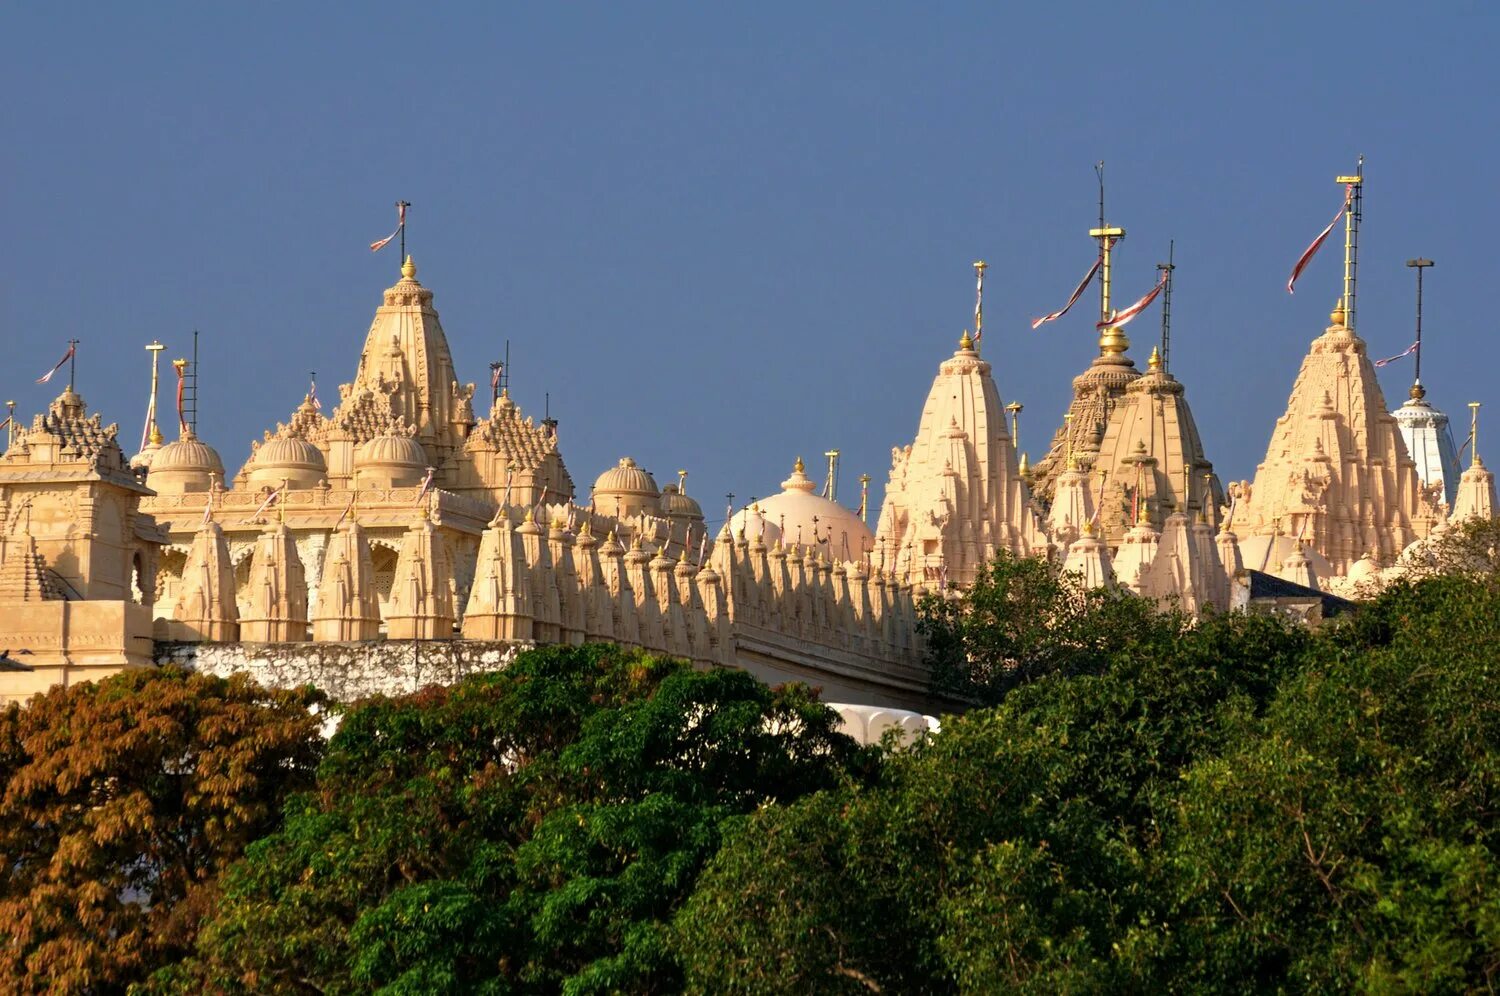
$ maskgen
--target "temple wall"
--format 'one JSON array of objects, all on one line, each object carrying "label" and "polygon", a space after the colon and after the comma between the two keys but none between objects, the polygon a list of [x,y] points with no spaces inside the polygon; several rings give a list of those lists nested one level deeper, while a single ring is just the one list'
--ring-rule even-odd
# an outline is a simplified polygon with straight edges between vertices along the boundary
[{"label": "temple wall", "polygon": [[504,669],[525,648],[527,644],[471,641],[378,641],[361,643],[156,643],[155,664],[173,664],[223,677],[239,672],[268,687],[292,688],[310,684],[339,701],[351,701],[374,694],[401,695],[432,685],[451,685],[471,675]]}]

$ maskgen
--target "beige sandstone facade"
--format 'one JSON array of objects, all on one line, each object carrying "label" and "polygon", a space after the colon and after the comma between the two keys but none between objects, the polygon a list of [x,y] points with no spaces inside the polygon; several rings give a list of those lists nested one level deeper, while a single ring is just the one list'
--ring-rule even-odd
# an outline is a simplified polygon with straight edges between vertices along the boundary
[{"label": "beige sandstone facade", "polygon": [[150,493],[130,470],[117,441],[118,427],[86,413],[85,401],[69,386],[44,413],[17,431],[0,465],[0,649],[32,671],[4,674],[0,681],[0,701],[22,698],[56,684],[92,679],[123,668],[149,665],[152,657],[151,622],[154,611],[159,554],[166,537],[139,504]]},{"label": "beige sandstone facade", "polygon": [[[303,660],[302,644],[325,644],[340,661],[360,646],[459,640],[485,646],[605,640],[686,658],[702,666],[743,666],[768,681],[807,680],[840,702],[933,709],[915,621],[918,595],[968,586],[999,551],[1046,557],[1090,586],[1119,586],[1192,613],[1246,605],[1249,568],[1313,588],[1346,574],[1372,577],[1441,523],[1446,511],[1425,496],[1360,340],[1335,311],[1333,325],[1313,344],[1253,485],[1240,483],[1227,510],[1180,384],[1154,356],[1144,375],[1133,367],[1120,329],[1105,330],[1099,358],[1078,381],[1066,426],[1032,479],[1049,499],[1044,510],[1023,473],[990,365],[967,334],[938,369],[910,445],[895,449],[877,529],[815,487],[799,458],[780,491],[740,511],[712,537],[682,473],[665,487],[627,456],[601,474],[582,502],[563,462],[554,423],[533,421],[502,393],[479,418],[472,385],[459,383],[432,297],[409,258],[377,309],[353,378],[326,417],[312,395],[253,447],[251,458],[228,480],[219,454],[186,427],[168,444],[156,439],[128,467],[115,436],[71,389],[17,436],[0,462],[0,645],[33,671],[0,675],[0,693],[10,697],[152,661],[153,649],[188,644],[249,648],[206,655],[204,660]],[[1453,519],[1494,515],[1493,478],[1477,459],[1458,485]]]},{"label": "beige sandstone facade", "polygon": [[1363,339],[1347,326],[1343,307],[1333,310],[1328,328],[1312,344],[1292,388],[1285,414],[1276,422],[1266,456],[1251,483],[1241,482],[1234,489],[1238,505],[1235,516],[1247,564],[1265,563],[1272,574],[1281,572],[1278,565],[1303,548],[1319,567],[1334,575],[1343,575],[1366,554],[1388,565],[1412,542],[1428,534],[1444,514],[1424,491],[1395,419],[1389,413]]}]

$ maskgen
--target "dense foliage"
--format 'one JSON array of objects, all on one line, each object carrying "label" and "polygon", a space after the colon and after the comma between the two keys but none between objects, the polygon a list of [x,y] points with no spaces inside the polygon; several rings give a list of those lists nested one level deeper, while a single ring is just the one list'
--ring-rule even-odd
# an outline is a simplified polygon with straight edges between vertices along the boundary
[{"label": "dense foliage", "polygon": [[531,650],[504,672],[348,708],[326,748],[315,740],[314,693],[281,693],[170,671],[66,689],[0,715],[0,857],[6,859],[0,975],[16,991],[115,992],[150,975],[138,991],[235,993],[1328,992],[1488,991],[1500,984],[1500,577],[1489,567],[1495,539],[1469,530],[1449,544],[1464,568],[1397,587],[1317,632],[1271,616],[1223,615],[1192,623],[1118,594],[1086,593],[1026,561],[1003,559],[962,598],[927,605],[928,646],[942,687],[993,704],[944,721],[942,732],[900,749],[857,748],[807,688],[768,688],[740,671],[708,671],[604,646]]},{"label": "dense foliage", "polygon": [[[742,819],[675,922],[690,991],[701,992],[1379,991],[1491,991],[1500,965],[1500,780],[1500,660],[1500,585],[1475,573],[1398,586],[1346,622],[1312,635],[1268,617],[1220,616],[1191,629],[1148,625],[1130,636],[1100,634],[1094,652],[1067,655],[1067,666],[1015,684],[998,707],[972,712],[917,749],[891,757],[878,785],[846,788]],[[950,612],[964,641],[989,640],[995,588],[982,585]],[[1025,620],[982,649],[1023,660]]]},{"label": "dense foliage", "polygon": [[194,958],[159,975],[159,990],[263,993],[348,992],[670,991],[681,987],[667,923],[718,845],[725,818],[837,786],[872,755],[835,730],[836,717],[800,686],[772,690],[741,671],[695,672],[686,665],[602,646],[533,650],[504,671],[399,699],[374,699],[352,710],[331,742],[313,790],[290,802],[284,828],[254,845],[228,877],[217,913],[204,929]]},{"label": "dense foliage", "polygon": [[55,688],[23,707],[13,705],[0,714],[0,900],[0,978],[5,991],[112,992],[191,949],[199,918],[213,907],[220,874],[254,840],[275,825],[285,796],[309,784],[321,749],[317,718],[308,710],[322,699],[310,691],[266,691],[239,677],[226,680],[175,669],[124,672],[102,682]]}]

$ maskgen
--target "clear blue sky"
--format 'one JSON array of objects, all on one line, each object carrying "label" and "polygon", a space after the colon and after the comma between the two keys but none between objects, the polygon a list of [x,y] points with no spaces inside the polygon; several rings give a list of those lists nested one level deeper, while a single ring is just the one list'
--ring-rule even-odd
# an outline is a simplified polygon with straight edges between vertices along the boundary
[{"label": "clear blue sky", "polygon": [[[743,498],[773,491],[795,455],[844,450],[842,497],[853,498],[861,470],[884,484],[891,446],[910,442],[935,368],[972,317],[972,260],[988,260],[985,350],[1005,400],[1023,401],[1022,446],[1037,456],[1095,348],[1088,306],[1040,333],[1027,320],[1058,306],[1091,259],[1095,160],[1108,161],[1110,219],[1129,228],[1116,269],[1122,298],[1144,292],[1171,238],[1177,242],[1173,369],[1185,382],[1211,459],[1226,480],[1252,476],[1306,349],[1338,293],[1338,248],[1330,243],[1289,299],[1282,286],[1295,256],[1338,207],[1334,177],[1368,156],[1359,327],[1376,355],[1399,352],[1412,339],[1413,285],[1406,258],[1428,255],[1426,379],[1432,400],[1462,421],[1467,400],[1494,401],[1500,346],[1480,314],[1493,288],[1498,14],[1492,5],[1328,4],[819,4],[470,4],[12,5],[4,15],[4,259],[0,280],[6,392],[29,417],[57,392],[31,383],[78,336],[80,389],[133,448],[141,430],[151,338],[184,355],[195,327],[204,333],[202,433],[237,468],[252,436],[289,415],[315,369],[328,399],[350,378],[379,293],[397,274],[395,249],[372,257],[365,244],[389,231],[395,198],[411,200],[410,249],[435,297],[463,379],[479,381],[510,338],[516,399],[539,418],[547,391],[580,495],[602,469],[627,452],[666,480],[681,466],[712,517],[730,489]],[[1154,312],[1131,326],[1141,366],[1158,323]],[[1410,366],[1385,372],[1387,398],[1404,398]]]}]

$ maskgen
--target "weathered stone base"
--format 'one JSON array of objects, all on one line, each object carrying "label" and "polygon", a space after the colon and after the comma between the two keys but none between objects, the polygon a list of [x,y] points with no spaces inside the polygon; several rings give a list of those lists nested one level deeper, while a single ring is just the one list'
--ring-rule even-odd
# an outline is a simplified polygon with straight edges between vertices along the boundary
[{"label": "weathered stone base", "polygon": [[288,688],[311,684],[337,701],[351,701],[374,694],[404,695],[430,685],[452,685],[469,675],[502,670],[529,644],[448,640],[444,641],[382,641],[359,643],[157,643],[155,660],[158,665],[174,664],[222,677],[242,671],[264,686]]}]

